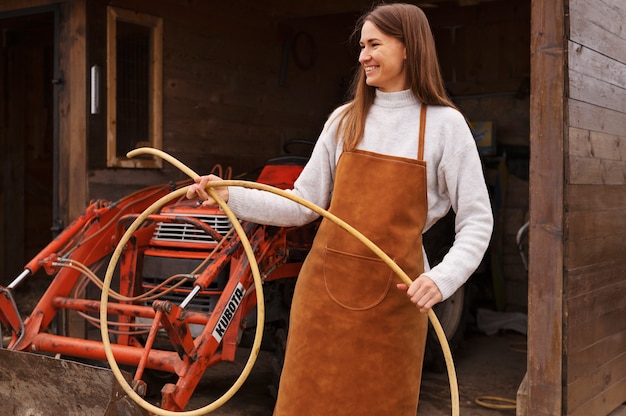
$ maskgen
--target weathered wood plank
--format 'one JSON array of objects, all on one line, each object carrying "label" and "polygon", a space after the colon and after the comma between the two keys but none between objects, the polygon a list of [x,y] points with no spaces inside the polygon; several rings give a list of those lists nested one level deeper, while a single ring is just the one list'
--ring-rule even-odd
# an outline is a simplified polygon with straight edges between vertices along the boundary
[{"label": "weathered wood plank", "polygon": [[570,157],[569,162],[570,182],[573,184],[618,185],[623,185],[626,181],[626,161],[605,160],[597,158],[590,158]]},{"label": "weathered wood plank", "polygon": [[530,189],[530,234],[532,243],[530,247],[528,321],[528,392],[527,409],[518,409],[519,414],[538,416],[550,416],[562,414],[563,380],[562,348],[563,328],[562,304],[563,282],[563,245],[564,157],[565,83],[565,75],[563,71],[566,61],[563,37],[565,30],[565,7],[564,0],[547,2],[534,2],[531,11],[531,94],[530,118],[531,132]]},{"label": "weathered wood plank", "polygon": [[599,107],[573,99],[569,99],[568,102],[570,126],[597,132],[600,132],[612,135],[623,135],[626,130],[626,114],[610,109],[602,109]]},{"label": "weathered wood plank", "polygon": [[[616,230],[626,230],[626,209],[622,210],[581,212],[575,212],[568,215],[568,240],[579,242],[586,244],[588,240],[612,236],[616,234]],[[626,241],[623,247],[626,250]]]},{"label": "weathered wood plank", "polygon": [[71,88],[66,86],[60,94],[59,107],[59,202],[62,219],[65,225],[82,214],[87,204],[87,152],[85,139],[87,131],[87,68],[85,64],[86,51],[85,24],[86,9],[84,2],[73,2],[62,7],[62,18],[67,24],[61,27],[60,54],[60,60],[59,65],[65,81],[71,80]]},{"label": "weathered wood plank", "polygon": [[591,373],[588,377],[579,379],[567,386],[567,415],[574,416],[607,415],[622,403],[624,399],[624,391],[626,391],[626,379],[622,375],[626,373],[626,352],[612,360],[603,362],[603,365]]},{"label": "weathered wood plank", "polygon": [[574,410],[567,415],[572,416],[607,415],[618,415],[621,410],[615,413],[612,412],[619,408],[623,403],[624,394],[623,393],[626,389],[626,380],[622,379],[613,386],[597,395],[592,399],[579,408]]},{"label": "weathered wood plank", "polygon": [[608,160],[626,161],[626,134],[620,136],[588,131],[572,127],[569,130],[569,155],[584,158],[596,158]]},{"label": "weathered wood plank", "polygon": [[626,83],[626,66],[624,63],[586,47],[583,45],[570,41],[568,44],[569,53],[568,58],[568,65],[570,70],[596,79],[615,86],[623,90]]},{"label": "weathered wood plank", "polygon": [[[595,344],[610,337],[612,339],[604,342],[614,342],[614,335],[626,331],[626,305],[610,304],[606,296],[613,296],[613,292],[617,292],[616,297],[626,298],[626,289],[623,284],[615,283],[621,281],[626,265],[626,256],[622,256],[617,260],[599,265],[587,266],[568,271],[567,285],[564,292],[570,295],[567,304],[567,320],[568,334],[566,340],[566,351],[571,354],[590,348]],[[581,309],[588,303],[593,301],[610,306],[604,314],[593,310],[589,311]],[[574,378],[584,376],[586,367],[579,368],[569,364],[568,376]],[[599,361],[604,357],[597,357]],[[623,345],[619,348],[623,349]]]},{"label": "weathered wood plank", "polygon": [[599,186],[587,184],[574,184],[567,187],[567,204],[568,212],[587,211],[601,211],[622,210],[626,209],[626,185],[609,185]]},{"label": "weathered wood plank", "polygon": [[601,107],[615,110],[622,113],[626,113],[626,99],[619,99],[619,97],[626,97],[626,90],[623,86],[619,86],[572,70],[569,74],[570,97],[574,99]]},{"label": "weathered wood plank", "polygon": [[576,294],[567,298],[567,325],[573,327],[585,325],[597,324],[597,319],[603,316],[610,314],[612,311],[619,310],[626,312],[626,281],[618,281],[607,286],[588,292]]},{"label": "weathered wood plank", "polygon": [[[575,349],[575,345],[572,341],[566,344],[567,353],[568,381],[572,383],[587,376],[606,362],[617,358],[624,353],[623,348],[623,344],[626,340],[626,329],[622,319],[622,328],[615,328],[620,329],[598,339],[590,339],[587,331],[591,331],[595,325],[606,326],[614,324],[605,317],[614,317],[614,315],[607,314],[597,320],[595,324],[585,325],[577,328],[571,332],[594,341],[588,343],[581,348]],[[626,313],[622,309],[621,313]]]},{"label": "weathered wood plank", "polygon": [[624,255],[624,242],[626,239],[626,231],[620,230],[616,230],[615,234],[607,236],[579,241],[567,241],[567,256],[565,260],[568,268],[574,269],[590,265],[597,265],[609,262]]},{"label": "weathered wood plank", "polygon": [[[596,319],[602,323],[602,325],[586,324],[571,327],[568,331],[568,336],[566,342],[566,349],[572,353],[585,350],[600,340],[611,337],[615,334],[620,334],[626,330],[626,321],[623,319],[625,311],[622,309],[616,309]],[[585,368],[580,369],[570,366],[569,372],[577,375],[574,377],[585,376]],[[596,357],[600,361],[604,360],[604,357]],[[620,342],[624,342],[623,338],[619,338]]]},{"label": "weathered wood plank", "polygon": [[620,279],[626,269],[626,256],[622,256],[610,262],[598,265],[588,265],[575,269],[569,269],[566,291],[571,294],[582,294],[612,284]]},{"label": "weathered wood plank", "polygon": [[[623,16],[626,16],[626,2],[620,1],[590,0],[571,0],[569,4],[570,12],[570,40],[583,45],[626,64],[626,50],[623,46],[626,33]],[[622,18],[615,18],[621,16]]]}]

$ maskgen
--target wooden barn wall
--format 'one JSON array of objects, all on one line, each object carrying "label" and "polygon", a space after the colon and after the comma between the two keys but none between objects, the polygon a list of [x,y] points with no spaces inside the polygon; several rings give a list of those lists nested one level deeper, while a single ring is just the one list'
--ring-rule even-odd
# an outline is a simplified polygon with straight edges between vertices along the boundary
[{"label": "wooden barn wall", "polygon": [[570,28],[568,51],[569,81],[569,137],[567,143],[566,227],[565,288],[565,370],[567,377],[566,407],[568,415],[605,415],[626,400],[626,246],[626,98],[626,3],[621,0],[569,0]]},{"label": "wooden barn wall", "polygon": [[[217,163],[233,165],[236,171],[246,170],[281,151],[282,143],[290,139],[316,139],[329,112],[343,100],[356,63],[357,50],[347,45],[357,12],[295,18],[284,17],[288,12],[267,11],[262,2],[240,2],[236,7],[221,3],[219,8],[200,2],[179,3],[163,0],[149,3],[129,0],[110,1],[110,5],[164,17],[164,147],[201,170]],[[529,76],[529,0],[516,0],[469,7],[442,7],[426,10],[432,24],[450,92],[471,119],[493,117],[498,125],[498,140],[528,144],[528,103],[514,97]],[[104,64],[104,2],[90,2],[90,63]],[[295,49],[289,42],[297,32],[312,35],[315,49],[311,68],[301,68],[295,62],[294,53],[309,58],[306,43]],[[103,147],[103,125],[97,116],[90,116],[90,148]],[[96,168],[104,166],[103,149],[90,153],[90,165]],[[479,41],[487,26],[492,33],[501,33],[488,44]],[[450,26],[460,25],[452,46]],[[370,3],[363,0],[363,8]]]},{"label": "wooden barn wall", "polygon": [[[164,18],[163,51],[163,146],[165,150],[199,173],[208,173],[217,163],[224,168],[231,167],[234,174],[249,172],[261,166],[267,159],[283,154],[283,144],[292,139],[315,141],[329,113],[343,101],[356,59],[356,43],[351,50],[346,43],[354,23],[354,14],[291,19],[271,16],[261,1],[232,2],[192,2],[116,0],[92,2],[90,42],[95,46],[90,59],[103,65],[105,46],[104,8],[107,4]],[[90,134],[91,168],[90,194],[110,197],[123,194],[130,188],[150,182],[161,182],[184,177],[165,163],[161,171],[146,171],[105,169],[105,126],[103,114],[92,118]],[[293,150],[308,152],[310,148],[300,147]],[[293,42],[298,33],[298,43]]]},{"label": "wooden barn wall", "polygon": [[[163,119],[163,148],[198,172],[207,173],[214,164],[232,167],[235,174],[253,170],[268,159],[283,152],[282,145],[290,139],[316,140],[329,112],[344,100],[357,60],[358,49],[348,43],[359,10],[369,7],[370,1],[350,5],[353,12],[347,12],[331,1],[301,4],[302,9],[282,7],[270,2],[248,1],[232,3],[191,2],[117,0],[89,2],[89,65],[105,65],[105,14],[107,4],[164,18]],[[530,0],[508,0],[461,7],[447,5],[425,10],[432,26],[447,87],[454,100],[471,121],[493,121],[498,154],[507,153],[508,184],[501,208],[501,244],[498,255],[504,272],[495,278],[504,282],[501,296],[506,306],[525,311],[527,302],[527,275],[515,242],[515,234],[527,218],[528,196]],[[90,196],[113,199],[145,184],[183,178],[173,167],[166,165],[160,170],[105,169],[105,114],[89,115]],[[500,158],[496,155],[485,159],[490,184],[496,183]],[[299,43],[292,43],[297,34],[301,34]],[[299,17],[287,17],[297,9]]]}]

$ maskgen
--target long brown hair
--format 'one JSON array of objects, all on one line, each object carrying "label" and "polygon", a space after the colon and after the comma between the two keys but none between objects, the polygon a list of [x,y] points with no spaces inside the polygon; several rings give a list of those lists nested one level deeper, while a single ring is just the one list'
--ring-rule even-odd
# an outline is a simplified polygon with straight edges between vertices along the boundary
[{"label": "long brown hair", "polygon": [[[406,68],[407,80],[414,95],[420,102],[429,105],[443,105],[456,108],[447,95],[440,69],[434,41],[428,20],[422,10],[415,5],[399,3],[378,5],[358,19],[353,34],[353,38],[357,38],[364,23],[369,20],[382,32],[399,40],[406,48],[407,57],[406,62]],[[376,88],[366,84],[364,69],[359,65],[353,78],[351,90],[352,99],[340,115],[337,137],[343,137],[344,141],[343,150],[352,150],[358,145],[364,133],[365,121],[369,110],[374,100]]]}]

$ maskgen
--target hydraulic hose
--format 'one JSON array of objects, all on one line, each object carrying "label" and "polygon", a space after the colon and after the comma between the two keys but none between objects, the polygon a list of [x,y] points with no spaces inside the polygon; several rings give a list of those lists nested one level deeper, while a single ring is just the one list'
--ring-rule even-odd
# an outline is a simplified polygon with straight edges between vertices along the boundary
[{"label": "hydraulic hose", "polygon": [[[241,374],[231,388],[222,396],[207,406],[191,411],[177,412],[165,410],[148,403],[133,390],[120,371],[111,348],[107,324],[107,304],[109,290],[114,270],[123,249],[133,233],[148,216],[166,203],[185,194],[189,186],[177,190],[161,198],[145,210],[130,226],[116,247],[107,269],[102,290],[100,313],[102,341],[107,359],[115,377],[125,392],[140,406],[156,415],[165,416],[199,416],[213,411],[228,401],[239,389],[250,373],[258,355],[263,331],[264,312],[262,284],[258,267],[248,240],[240,226],[238,220],[226,203],[212,188],[235,186],[270,192],[291,200],[313,211],[344,229],[356,238],[386,263],[403,282],[409,285],[413,282],[406,273],[384,252],[370,240],[346,222],[324,209],[306,200],[281,189],[268,185],[255,182],[238,180],[221,180],[208,182],[207,189],[210,195],[226,213],[241,239],[253,273],[258,308],[256,333],[251,353]],[[459,394],[455,368],[446,335],[435,313],[431,308],[428,312],[428,317],[436,333],[444,355],[449,381],[451,394],[452,416],[459,416]],[[154,148],[138,148],[126,154],[130,158],[142,154],[151,154],[164,159],[195,180],[199,175],[169,154]]]}]

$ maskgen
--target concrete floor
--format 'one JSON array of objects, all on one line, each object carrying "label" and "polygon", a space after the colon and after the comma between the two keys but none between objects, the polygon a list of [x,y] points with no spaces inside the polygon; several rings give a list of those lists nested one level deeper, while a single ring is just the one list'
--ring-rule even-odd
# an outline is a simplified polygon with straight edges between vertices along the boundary
[{"label": "concrete floor", "polygon": [[[526,372],[525,336],[515,333],[509,333],[502,335],[487,336],[479,334],[468,335],[466,342],[455,352],[455,364],[459,389],[460,415],[467,416],[515,415],[515,408],[507,409],[493,409],[479,405],[474,401],[484,396],[492,396],[515,400],[517,390]],[[272,412],[272,401],[266,391],[271,378],[268,353],[262,352],[249,378],[239,392],[226,404],[211,414],[218,416],[270,416]],[[449,382],[447,373],[425,371],[423,378],[418,415],[437,416],[446,416],[452,414]],[[244,350],[237,362],[232,364],[223,364],[226,368],[210,370],[189,404],[189,410],[206,406],[231,386],[235,378],[239,375],[247,357]],[[510,406],[509,402],[503,405]]]}]

